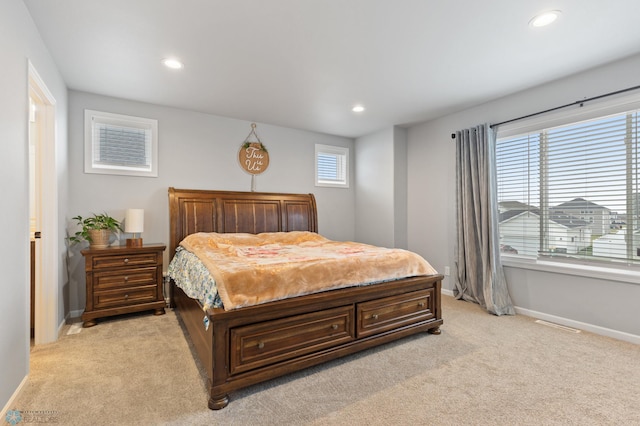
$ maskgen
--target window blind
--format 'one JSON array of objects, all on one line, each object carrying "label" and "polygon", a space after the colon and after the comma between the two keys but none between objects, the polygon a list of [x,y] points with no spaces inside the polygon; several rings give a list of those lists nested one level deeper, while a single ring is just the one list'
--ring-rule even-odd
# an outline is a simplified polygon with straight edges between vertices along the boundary
[{"label": "window blind", "polygon": [[533,131],[523,134],[501,138],[499,128],[496,150],[501,251],[524,256],[547,256],[586,260],[638,261],[637,251],[640,246],[639,226],[638,165],[638,109],[626,112]]},{"label": "window blind", "polygon": [[318,153],[317,160],[318,180],[323,182],[342,183],[345,181],[346,162],[344,156],[336,154],[324,153]]},{"label": "window blind", "polygon": [[315,149],[315,168],[316,186],[324,186],[348,188],[349,184],[348,157],[348,148],[342,147],[316,144]]},{"label": "window blind", "polygon": [[134,167],[138,168],[149,169],[151,165],[151,160],[150,156],[151,148],[151,131],[147,129],[143,129],[130,127],[125,127],[103,123],[95,123],[94,130],[94,164],[104,166],[111,166]]},{"label": "window blind", "polygon": [[150,177],[158,177],[158,121],[153,119],[85,109],[84,114],[84,126],[85,130],[84,139],[84,173],[90,173]]}]

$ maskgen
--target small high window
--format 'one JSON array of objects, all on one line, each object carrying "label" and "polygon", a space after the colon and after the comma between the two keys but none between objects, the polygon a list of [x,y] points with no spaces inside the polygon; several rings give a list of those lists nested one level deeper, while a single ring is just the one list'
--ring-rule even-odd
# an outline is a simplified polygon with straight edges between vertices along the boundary
[{"label": "small high window", "polygon": [[85,110],[85,173],[94,173],[154,177],[158,177],[157,154],[157,120],[89,110]]},{"label": "small high window", "polygon": [[348,148],[316,144],[315,147],[315,165],[316,171],[315,175],[316,181],[315,185],[317,186],[349,188],[349,178],[348,167],[349,161],[348,156],[349,152]]}]

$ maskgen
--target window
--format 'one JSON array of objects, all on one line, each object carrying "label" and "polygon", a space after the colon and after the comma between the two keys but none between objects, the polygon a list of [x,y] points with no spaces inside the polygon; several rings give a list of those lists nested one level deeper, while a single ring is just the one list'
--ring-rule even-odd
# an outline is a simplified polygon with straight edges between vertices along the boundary
[{"label": "window", "polygon": [[546,126],[539,122],[532,125],[537,127],[520,134],[516,128],[499,128],[496,146],[500,241],[501,246],[510,246],[517,250],[518,256],[553,258],[582,262],[605,261],[618,264],[631,264],[640,259],[637,255],[640,247],[640,175],[639,171],[640,153],[639,123],[640,109],[634,104],[635,108],[607,115],[601,106],[584,115],[598,116],[580,120],[580,114],[563,117],[565,123]]},{"label": "window", "polygon": [[316,186],[338,187],[349,188],[349,179],[348,166],[349,162],[348,155],[349,151],[348,148],[315,144],[315,150]]},{"label": "window", "polygon": [[129,116],[89,110],[85,110],[85,173],[95,173],[153,177],[158,177],[157,156],[157,120]]}]

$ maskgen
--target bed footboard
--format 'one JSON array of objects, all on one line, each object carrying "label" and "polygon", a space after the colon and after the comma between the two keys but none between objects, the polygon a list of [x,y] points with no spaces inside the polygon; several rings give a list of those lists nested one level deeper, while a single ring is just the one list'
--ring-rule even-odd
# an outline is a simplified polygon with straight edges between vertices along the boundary
[{"label": "bed footboard", "polygon": [[198,356],[207,372],[209,387],[209,408],[215,410],[224,408],[229,402],[229,393],[245,387],[421,332],[439,334],[442,322],[441,307],[441,275],[417,277],[369,286],[336,290],[230,311],[213,309],[208,312],[209,330],[205,331],[202,321],[203,313],[198,302],[190,299],[178,288],[174,290],[176,307],[186,326]]}]

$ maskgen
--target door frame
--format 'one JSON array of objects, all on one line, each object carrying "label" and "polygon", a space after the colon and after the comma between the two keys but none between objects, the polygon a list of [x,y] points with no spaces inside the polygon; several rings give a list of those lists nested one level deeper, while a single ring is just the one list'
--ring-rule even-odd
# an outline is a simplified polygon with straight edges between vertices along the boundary
[{"label": "door frame", "polygon": [[35,344],[49,343],[58,340],[59,328],[57,323],[59,307],[59,291],[58,280],[59,276],[58,215],[58,185],[56,169],[56,101],[32,63],[28,60],[28,95],[38,100],[40,107],[37,121],[39,128],[39,137],[36,156],[39,168],[39,181],[35,183],[40,187],[37,192],[39,207],[36,211],[42,237],[36,247],[36,257],[39,261],[36,267],[40,273],[35,288],[35,311],[34,322],[35,334],[34,338]]}]

